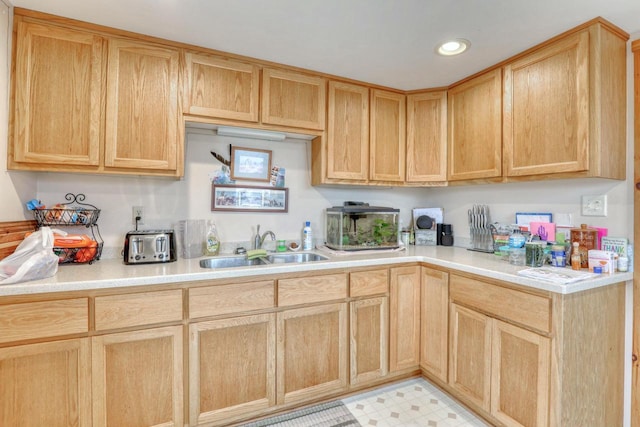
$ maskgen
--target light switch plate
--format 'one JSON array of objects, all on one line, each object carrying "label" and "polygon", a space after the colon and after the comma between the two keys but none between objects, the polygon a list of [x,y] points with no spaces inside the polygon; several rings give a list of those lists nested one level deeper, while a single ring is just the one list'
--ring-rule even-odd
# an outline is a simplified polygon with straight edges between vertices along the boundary
[{"label": "light switch plate", "polygon": [[600,195],[588,196],[584,195],[582,198],[582,216],[600,216],[604,217],[607,216],[607,195]]}]

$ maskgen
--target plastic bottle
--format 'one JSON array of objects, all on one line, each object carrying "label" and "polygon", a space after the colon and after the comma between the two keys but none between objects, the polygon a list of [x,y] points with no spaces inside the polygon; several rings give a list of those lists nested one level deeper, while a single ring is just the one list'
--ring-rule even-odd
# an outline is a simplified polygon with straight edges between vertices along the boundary
[{"label": "plastic bottle", "polygon": [[219,254],[220,244],[215,225],[213,222],[208,222],[208,229],[206,237],[205,247],[205,251],[206,255],[215,256]]},{"label": "plastic bottle", "polygon": [[306,221],[305,226],[303,229],[303,250],[309,250],[313,249],[313,235],[312,230],[310,226],[310,221]]},{"label": "plastic bottle", "polygon": [[572,245],[571,260],[571,266],[573,270],[580,270],[581,268],[581,259],[579,247],[579,243],[575,241]]}]

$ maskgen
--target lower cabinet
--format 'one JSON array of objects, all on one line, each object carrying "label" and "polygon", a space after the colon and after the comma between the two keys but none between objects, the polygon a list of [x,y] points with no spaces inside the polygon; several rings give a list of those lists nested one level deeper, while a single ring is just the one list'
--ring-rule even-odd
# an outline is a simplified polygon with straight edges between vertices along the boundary
[{"label": "lower cabinet", "polygon": [[361,385],[386,376],[388,372],[388,296],[369,298],[350,302],[350,385]]},{"label": "lower cabinet", "polygon": [[390,352],[389,356],[390,372],[413,369],[417,369],[419,365],[420,315],[420,266],[409,266],[407,267],[394,267],[390,269],[390,294],[389,298],[390,304],[389,312],[390,320]]},{"label": "lower cabinet", "polygon": [[91,426],[91,388],[90,365],[90,347],[89,338],[67,340],[0,348],[0,426],[76,426],[80,427]]},{"label": "lower cabinet", "polygon": [[508,427],[541,427],[548,426],[550,366],[550,339],[533,332],[501,321],[456,304],[451,304],[451,347],[449,380],[451,385],[461,396],[477,405]]},{"label": "lower cabinet", "polygon": [[182,326],[172,326],[145,330],[110,334],[91,338],[93,421],[93,427],[108,426],[112,427],[127,426],[183,426],[183,353]]},{"label": "lower cabinet", "polygon": [[446,272],[426,267],[421,267],[421,289],[420,360],[420,367],[429,374],[445,383],[447,382],[448,355],[449,289],[448,279],[450,275]]},{"label": "lower cabinet", "polygon": [[275,337],[276,326],[275,313],[264,314],[201,322],[191,324],[189,334],[189,377],[190,425],[196,425],[207,422],[228,422],[236,418],[245,418],[249,415],[266,409],[276,404]]},{"label": "lower cabinet", "polygon": [[347,364],[348,360],[347,302],[340,302],[287,310],[277,313],[277,404],[286,404],[303,401],[332,393],[346,390],[348,382]]}]

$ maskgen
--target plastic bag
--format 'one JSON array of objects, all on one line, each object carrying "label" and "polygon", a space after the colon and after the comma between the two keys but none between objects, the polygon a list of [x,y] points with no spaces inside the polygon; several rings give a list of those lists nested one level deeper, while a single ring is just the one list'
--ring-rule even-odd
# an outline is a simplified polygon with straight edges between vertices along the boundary
[{"label": "plastic bag", "polygon": [[53,245],[54,241],[53,230],[49,227],[43,227],[29,235],[20,243],[13,254],[0,261],[0,285],[41,279],[50,277],[56,274],[58,267],[58,256],[53,253]]}]

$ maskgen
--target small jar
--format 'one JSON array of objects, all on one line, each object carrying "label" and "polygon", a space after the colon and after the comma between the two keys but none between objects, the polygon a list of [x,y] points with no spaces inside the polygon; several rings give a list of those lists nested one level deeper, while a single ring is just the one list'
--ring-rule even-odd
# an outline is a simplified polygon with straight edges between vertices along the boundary
[{"label": "small jar", "polygon": [[573,270],[580,270],[581,268],[581,257],[579,247],[579,243],[575,241],[572,245],[571,262],[571,266]]},{"label": "small jar", "polygon": [[286,241],[284,240],[277,240],[276,251],[279,252],[284,252],[287,250]]},{"label": "small jar", "polygon": [[620,256],[617,263],[617,268],[619,272],[627,272],[628,270],[629,265],[629,261],[628,257]]},{"label": "small jar", "polygon": [[564,245],[552,245],[551,250],[551,262],[553,266],[558,267],[566,267],[566,258],[565,249]]}]

